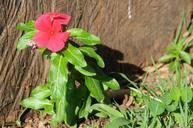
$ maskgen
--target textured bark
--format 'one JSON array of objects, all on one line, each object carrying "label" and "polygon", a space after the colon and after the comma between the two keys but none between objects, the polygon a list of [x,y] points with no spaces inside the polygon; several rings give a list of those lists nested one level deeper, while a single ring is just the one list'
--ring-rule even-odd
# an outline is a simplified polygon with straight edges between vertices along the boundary
[{"label": "textured bark", "polygon": [[99,49],[107,64],[108,70],[117,70],[126,71],[127,67],[135,68],[132,64],[139,65],[144,62],[148,62],[152,54],[156,60],[163,52],[165,47],[170,43],[182,13],[183,9],[189,14],[193,6],[193,1],[191,0],[131,0],[131,20],[128,16],[128,8],[129,0],[0,0],[0,121],[6,119],[6,121],[11,121],[15,120],[20,109],[19,104],[20,100],[30,94],[30,90],[37,85],[45,82],[49,66],[49,61],[37,54],[31,54],[30,49],[20,51],[16,51],[16,44],[22,32],[15,29],[16,24],[20,22],[25,22],[37,18],[41,13],[53,11],[58,12],[66,12],[72,15],[73,18],[71,23],[71,27],[81,27],[101,37],[104,46],[100,46]]},{"label": "textured bark", "polygon": [[52,7],[49,5],[49,1],[36,0],[36,3],[32,0],[1,0],[0,6],[1,10],[0,13],[1,17],[0,24],[1,28],[0,43],[0,114],[1,120],[5,120],[5,117],[9,123],[9,121],[14,121],[17,117],[20,107],[19,108],[19,103],[24,96],[28,96],[30,92],[31,88],[35,86],[40,83],[44,83],[46,79],[49,64],[46,59],[44,59],[37,54],[31,54],[30,49],[21,51],[16,51],[16,44],[19,38],[22,34],[22,32],[15,29],[15,27],[18,22],[25,22],[31,19],[33,19],[39,15],[43,12],[50,11]]}]

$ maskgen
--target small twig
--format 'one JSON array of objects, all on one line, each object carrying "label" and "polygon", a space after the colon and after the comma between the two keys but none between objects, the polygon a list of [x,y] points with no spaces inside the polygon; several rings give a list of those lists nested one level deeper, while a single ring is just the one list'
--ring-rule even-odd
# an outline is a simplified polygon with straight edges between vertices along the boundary
[{"label": "small twig", "polygon": [[19,115],[18,119],[17,119],[16,123],[18,127],[21,127],[21,120],[20,120],[22,116],[26,111],[28,108],[25,108]]}]

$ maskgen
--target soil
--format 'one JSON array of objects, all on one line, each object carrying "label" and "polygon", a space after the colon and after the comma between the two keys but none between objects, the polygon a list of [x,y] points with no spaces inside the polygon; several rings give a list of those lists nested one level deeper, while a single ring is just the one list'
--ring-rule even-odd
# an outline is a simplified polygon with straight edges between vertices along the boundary
[{"label": "soil", "polygon": [[[50,125],[49,122],[51,118],[51,116],[47,115],[42,115],[40,112],[34,111],[31,110],[29,113],[26,114],[24,118],[25,118],[23,122],[22,120],[22,124],[21,127],[24,128],[52,128],[54,127]],[[102,118],[98,119],[90,118],[92,119],[88,119],[83,122],[80,123],[78,127],[79,128],[85,128],[85,126],[98,126],[99,128],[103,128],[104,126],[108,121],[109,120]],[[18,128],[20,127],[15,124],[17,123],[12,122],[8,122],[4,124],[1,124],[1,127],[4,128]],[[64,124],[61,124],[54,128],[71,128],[69,127]]]}]

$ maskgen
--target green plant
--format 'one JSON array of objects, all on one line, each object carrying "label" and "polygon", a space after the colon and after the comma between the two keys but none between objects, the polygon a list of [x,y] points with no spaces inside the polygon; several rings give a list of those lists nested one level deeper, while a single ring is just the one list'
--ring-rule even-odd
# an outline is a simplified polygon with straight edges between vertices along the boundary
[{"label": "green plant", "polygon": [[130,123],[126,118],[126,116],[121,112],[117,110],[116,109],[116,108],[112,106],[99,103],[100,104],[95,104],[91,106],[91,110],[93,111],[97,111],[99,113],[94,114],[97,116],[102,118],[106,117],[105,118],[109,117],[110,119],[110,124],[109,122],[106,126],[105,124],[105,128],[117,128],[121,126],[124,126]]},{"label": "green plant", "polygon": [[[116,128],[120,127],[127,128],[155,128],[167,127],[165,128],[174,127],[183,127],[187,128],[193,126],[193,116],[192,112],[193,112],[192,106],[193,100],[193,89],[189,86],[189,82],[187,81],[187,77],[189,74],[184,71],[184,78],[182,76],[180,86],[175,78],[168,78],[167,80],[163,79],[159,79],[158,84],[162,85],[155,85],[158,89],[153,89],[148,86],[142,82],[138,88],[137,84],[131,81],[123,74],[120,75],[130,82],[129,87],[131,92],[135,94],[136,99],[141,98],[140,102],[133,101],[138,104],[130,108],[126,109],[123,108],[117,104],[113,106],[111,105],[96,104],[91,107],[94,110],[100,112],[95,115],[102,117],[110,117],[110,122],[105,126],[108,128]],[[171,83],[175,84],[169,88],[167,88],[168,84],[172,84]],[[158,91],[162,92],[156,95],[155,95]],[[135,87],[130,87],[131,84]],[[161,91],[159,86],[162,86]]]},{"label": "green plant", "polygon": [[[35,22],[31,21],[27,23],[21,23],[17,25],[18,29],[25,31],[25,33],[19,40],[17,47],[20,50],[31,46],[33,51],[37,49],[41,54],[47,56],[50,60],[51,64],[50,67],[48,80],[45,85],[38,86],[32,90],[30,97],[24,99],[21,103],[22,107],[34,109],[48,114],[52,116],[51,122],[50,123],[54,125],[63,122],[70,126],[76,125],[78,119],[83,118],[87,118],[89,113],[90,113],[89,109],[93,103],[93,99],[100,103],[105,103],[108,98],[106,94],[105,89],[110,88],[114,90],[119,89],[119,85],[117,81],[113,78],[103,73],[101,69],[105,67],[103,60],[97,53],[92,46],[101,44],[100,39],[94,35],[87,32],[82,29],[78,28],[74,28],[68,29],[64,31],[61,26],[69,24],[70,17],[64,14],[52,13],[48,13],[39,17]],[[71,38],[81,42],[81,44],[76,44]],[[92,59],[96,60],[95,64]],[[67,39],[69,35],[70,39]]]},{"label": "green plant", "polygon": [[[189,52],[190,49],[193,44],[193,22],[191,22],[189,26],[186,26],[186,17],[184,14],[183,16],[180,23],[178,28],[174,39],[171,44],[171,45],[168,46],[166,50],[167,54],[163,56],[160,58],[160,62],[169,63],[169,69],[174,72],[182,66],[180,65],[184,62],[190,64],[193,57],[193,55],[190,53]],[[183,35],[183,26],[185,26],[185,31],[186,31]]]}]

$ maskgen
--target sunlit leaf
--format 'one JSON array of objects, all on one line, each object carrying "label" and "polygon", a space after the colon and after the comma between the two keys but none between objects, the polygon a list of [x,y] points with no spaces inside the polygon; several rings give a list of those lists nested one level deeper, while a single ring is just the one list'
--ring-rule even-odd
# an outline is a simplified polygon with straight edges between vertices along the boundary
[{"label": "sunlit leaf", "polygon": [[31,41],[36,32],[37,31],[32,31],[25,33],[19,40],[17,44],[17,49],[20,50],[24,49],[28,47],[28,42]]},{"label": "sunlit leaf", "polygon": [[153,100],[151,100],[148,105],[148,107],[150,110],[153,116],[157,116],[162,114],[165,110],[165,107],[163,103]]},{"label": "sunlit leaf", "polygon": [[161,98],[162,101],[165,105],[169,105],[172,101],[172,99],[170,93],[165,93]]},{"label": "sunlit leaf", "polygon": [[32,31],[36,30],[35,29],[35,21],[30,21],[26,23],[20,23],[16,25],[16,28],[27,32]]},{"label": "sunlit leaf", "polygon": [[181,40],[180,38],[177,44],[178,48],[178,50],[185,50],[184,47],[185,49],[185,45],[187,38],[188,37],[183,37]]},{"label": "sunlit leaf", "polygon": [[170,92],[171,98],[176,101],[179,101],[181,93],[180,88],[178,87],[173,87]]},{"label": "sunlit leaf", "polygon": [[63,95],[67,81],[68,81],[68,68],[67,64],[68,64],[67,60],[61,55],[57,54],[52,54],[51,59],[51,64],[49,74],[49,82],[51,86],[52,97],[57,100],[61,98]]},{"label": "sunlit leaf", "polygon": [[100,38],[94,35],[89,33],[82,29],[78,28],[74,28],[67,30],[67,31],[71,33],[70,36],[78,40],[87,45],[96,45],[101,43],[101,42]]},{"label": "sunlit leaf", "polygon": [[72,45],[73,44],[68,43],[68,46],[67,47],[63,52],[64,57],[72,64],[75,66],[80,67],[86,67],[87,65],[86,60],[85,62],[84,56],[79,49]]},{"label": "sunlit leaf", "polygon": [[175,58],[175,56],[171,54],[167,54],[169,55],[165,55],[160,58],[159,61],[164,63],[167,62],[168,62]]},{"label": "sunlit leaf", "polygon": [[105,96],[104,95],[104,94],[101,83],[100,82],[100,81],[94,78],[85,76],[85,84],[90,92],[92,97],[94,97],[98,102],[102,102],[103,101]]},{"label": "sunlit leaf", "polygon": [[65,94],[60,98],[62,99],[57,100],[55,104],[56,113],[53,115],[51,122],[51,124],[56,125],[59,123],[63,122],[64,121],[66,117],[65,112],[66,114],[65,107],[67,103],[66,104]]},{"label": "sunlit leaf", "polygon": [[169,65],[169,70],[173,72],[177,71],[176,70],[180,69],[180,62],[176,60],[177,61],[172,61]]},{"label": "sunlit leaf", "polygon": [[192,101],[193,95],[191,88],[187,87],[183,87],[182,89],[181,87],[181,98],[184,103],[188,102],[186,103],[188,103]]},{"label": "sunlit leaf", "polygon": [[107,128],[119,128],[126,125],[130,124],[130,121],[127,119],[122,117],[118,117],[120,118],[117,118],[113,120],[111,120],[113,121],[109,123],[104,127]]},{"label": "sunlit leaf", "polygon": [[40,99],[44,99],[50,96],[51,94],[51,92],[47,85],[41,85],[39,86],[38,86],[34,89],[33,89],[31,93],[31,97],[34,97]]},{"label": "sunlit leaf", "polygon": [[169,45],[166,50],[167,52],[167,53],[171,54],[175,56],[179,56],[180,51],[178,49],[178,45],[173,43]]},{"label": "sunlit leaf", "polygon": [[122,113],[112,107],[105,104],[93,104],[95,105],[91,106],[91,109],[96,110],[103,113],[108,115],[109,116],[111,120],[113,120],[117,118],[124,117]]},{"label": "sunlit leaf", "polygon": [[94,115],[100,118],[108,118],[108,115],[102,112],[99,112]]},{"label": "sunlit leaf", "polygon": [[24,99],[21,103],[22,106],[24,107],[38,110],[39,109],[51,110],[52,111],[48,111],[46,112],[52,113],[53,111],[53,104],[50,100],[46,99],[39,99],[32,97],[31,97]]},{"label": "sunlit leaf", "polygon": [[183,51],[182,51],[180,52],[180,56],[186,63],[191,64],[191,57],[187,52]]}]

